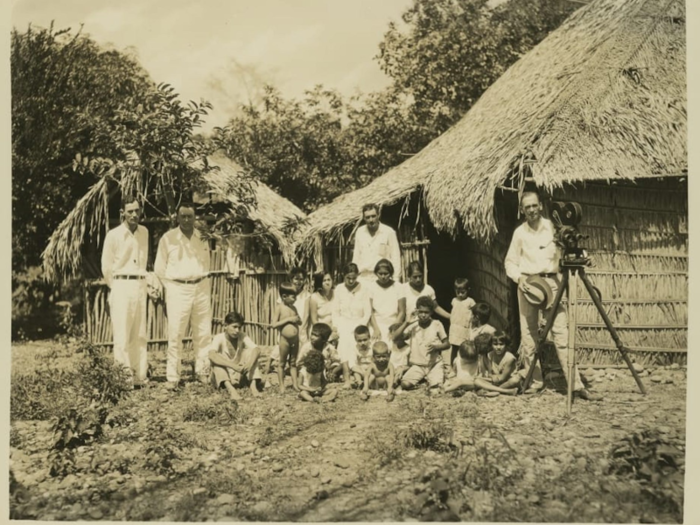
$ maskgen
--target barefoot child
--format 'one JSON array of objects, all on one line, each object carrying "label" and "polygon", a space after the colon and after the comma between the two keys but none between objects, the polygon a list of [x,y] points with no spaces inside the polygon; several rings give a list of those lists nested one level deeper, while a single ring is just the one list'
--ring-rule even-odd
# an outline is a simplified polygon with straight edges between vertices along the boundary
[{"label": "barefoot child", "polygon": [[349,364],[352,375],[353,381],[356,385],[361,386],[364,384],[365,378],[372,364],[372,350],[370,346],[370,333],[369,328],[365,325],[359,325],[354,329],[354,334],[356,346],[355,350],[354,359]]},{"label": "barefoot child", "polygon": [[394,369],[394,388],[397,388],[400,384],[401,379],[409,367],[409,361],[410,347],[407,343],[403,333],[407,323],[403,324],[395,324],[390,327],[390,331],[393,343],[390,355],[390,362]]},{"label": "barefoot child", "polygon": [[312,348],[304,357],[299,372],[299,381],[298,383],[300,400],[319,403],[321,397],[325,397],[324,401],[327,402],[333,401],[337,395],[336,389],[330,392],[326,391],[326,382],[324,374],[325,360],[322,353]]},{"label": "barefoot child", "polygon": [[510,395],[514,395],[518,392],[516,388],[506,389],[496,386],[487,381],[483,378],[477,349],[472,341],[465,341],[460,346],[457,357],[453,363],[454,377],[450,379],[445,383],[444,392],[451,392],[457,390],[475,390],[482,389],[495,395],[499,393]]},{"label": "barefoot child", "polygon": [[277,368],[279,383],[279,391],[283,394],[285,390],[284,382],[286,365],[289,363],[293,389],[298,390],[296,361],[299,347],[299,334],[301,319],[294,305],[297,290],[290,282],[282,282],[279,287],[281,302],[275,310],[271,324],[272,328],[279,330],[279,360]]},{"label": "barefoot child", "polygon": [[427,380],[430,389],[440,386],[444,380],[444,375],[441,352],[450,347],[446,334],[442,325],[439,321],[432,319],[435,303],[428,297],[418,297],[416,305],[418,322],[409,326],[403,333],[410,345],[409,368],[402,377],[401,385],[404,390],[415,388],[422,380]]},{"label": "barefoot child", "polygon": [[439,307],[436,308],[436,313],[442,317],[450,320],[449,341],[451,347],[443,351],[443,365],[446,377],[450,377],[452,374],[451,364],[457,356],[458,350],[462,342],[470,338],[470,331],[472,316],[472,309],[476,303],[469,295],[469,282],[465,277],[460,277],[454,280],[454,288],[455,296],[451,303],[451,312],[449,313]]},{"label": "barefoot child", "polygon": [[503,331],[497,331],[492,340],[491,349],[487,355],[490,373],[487,378],[493,384],[507,389],[512,388],[518,388],[520,381],[520,376],[515,373],[517,365],[517,358],[509,351],[510,347],[510,339]]},{"label": "barefoot child", "polygon": [[368,400],[368,392],[370,388],[375,389],[387,389],[387,401],[393,401],[394,397],[394,372],[393,367],[390,362],[390,352],[388,346],[382,340],[374,343],[372,350],[372,364],[367,375],[365,377],[364,387],[362,393],[362,399]]},{"label": "barefoot child", "polygon": [[260,396],[256,382],[262,378],[258,368],[259,350],[253,341],[242,331],[244,320],[242,316],[236,312],[229,312],[225,318],[224,331],[213,338],[208,355],[211,365],[210,379],[213,387],[218,389],[224,386],[232,399],[237,400],[241,398],[236,389],[248,386],[255,397]]},{"label": "barefoot child", "polygon": [[297,367],[300,366],[308,352],[312,350],[320,351],[323,355],[325,360],[325,370],[326,378],[329,382],[333,382],[337,380],[342,371],[340,360],[337,350],[329,341],[332,334],[332,329],[327,323],[315,323],[312,327],[310,335],[310,340],[301,347],[297,359]]}]

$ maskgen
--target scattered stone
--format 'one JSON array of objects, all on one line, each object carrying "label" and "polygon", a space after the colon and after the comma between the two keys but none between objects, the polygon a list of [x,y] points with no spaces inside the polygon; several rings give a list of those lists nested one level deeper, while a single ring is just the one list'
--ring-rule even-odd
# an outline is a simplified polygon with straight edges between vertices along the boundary
[{"label": "scattered stone", "polygon": [[334,465],[342,469],[347,469],[350,467],[350,463],[344,458],[336,458],[333,462]]},{"label": "scattered stone", "polygon": [[680,365],[678,363],[674,363],[667,367],[671,370],[676,370],[680,369]]},{"label": "scattered stone", "polygon": [[298,469],[294,471],[294,475],[297,477],[304,477],[308,475],[308,471],[307,471],[304,469]]},{"label": "scattered stone", "polygon": [[674,380],[671,378],[665,378],[664,383],[665,384],[674,384]]},{"label": "scattered stone", "polygon": [[310,443],[312,447],[316,448],[320,446],[320,443],[316,440],[312,440]]},{"label": "scattered stone", "polygon": [[437,454],[435,451],[431,450],[428,450],[424,452],[424,457],[429,458],[433,458],[438,455]]},{"label": "scattered stone", "polygon": [[585,470],[587,466],[587,461],[585,457],[579,457],[576,461],[576,465],[579,470]]},{"label": "scattered stone", "polygon": [[318,467],[311,467],[310,472],[309,470],[309,475],[314,478],[318,477],[320,474],[320,469],[319,471]]},{"label": "scattered stone", "polygon": [[650,377],[650,381],[657,383],[659,383],[661,382],[663,378],[659,375],[657,374],[658,375],[653,375]]},{"label": "scattered stone", "polygon": [[536,494],[532,494],[534,495],[531,495],[527,498],[529,503],[534,504],[538,503],[540,500],[539,496]]},{"label": "scattered stone", "polygon": [[98,508],[93,508],[88,513],[90,517],[91,518],[95,520],[101,520],[103,516],[103,512]]},{"label": "scattered stone", "polygon": [[315,499],[320,500],[324,500],[328,498],[330,496],[329,495],[328,491],[324,490],[319,490],[315,495]]},{"label": "scattered stone", "polygon": [[274,464],[273,464],[271,468],[272,472],[278,473],[283,471],[284,470],[284,466],[282,464],[276,463]]},{"label": "scattered stone", "polygon": [[331,476],[325,475],[321,478],[321,483],[323,484],[327,484],[331,482],[332,480]]},{"label": "scattered stone", "polygon": [[215,504],[218,505],[228,505],[232,504],[235,500],[234,496],[230,494],[220,494],[216,499]]},{"label": "scattered stone", "polygon": [[346,479],[342,481],[342,486],[348,488],[352,487],[354,484],[354,480],[350,479]]},{"label": "scattered stone", "polygon": [[639,373],[645,371],[644,366],[638,363],[634,363],[633,362],[632,367],[635,371]]},{"label": "scattered stone", "polygon": [[414,449],[406,454],[406,457],[409,459],[413,459],[417,457],[417,453]]},{"label": "scattered stone", "polygon": [[258,502],[249,509],[259,515],[268,515],[274,512],[274,506],[269,502],[263,501]]},{"label": "scattered stone", "polygon": [[198,495],[207,492],[207,489],[203,487],[199,487],[193,490],[193,495]]},{"label": "scattered stone", "polygon": [[59,487],[62,488],[66,488],[70,487],[77,482],[77,478],[74,474],[69,474],[60,482]]},{"label": "scattered stone", "polygon": [[351,423],[353,424],[350,424],[350,428],[355,428],[357,425],[355,423]]}]

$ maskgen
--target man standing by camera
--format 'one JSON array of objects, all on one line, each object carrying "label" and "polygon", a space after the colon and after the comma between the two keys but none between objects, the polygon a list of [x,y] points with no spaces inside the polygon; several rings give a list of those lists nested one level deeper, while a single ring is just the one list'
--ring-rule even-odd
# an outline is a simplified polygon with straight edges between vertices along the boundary
[{"label": "man standing by camera", "polygon": [[[521,335],[520,349],[526,371],[535,357],[535,339],[538,335],[540,308],[534,305],[526,298],[526,294],[537,294],[527,279],[532,276],[539,276],[548,284],[554,297],[561,283],[559,271],[560,252],[555,241],[555,230],[552,222],[542,216],[543,207],[538,194],[534,192],[524,192],[520,201],[520,209],[526,220],[514,232],[505,262],[505,269],[508,277],[518,284],[518,301],[520,317]],[[545,305],[544,316],[555,315],[551,331],[559,360],[567,380],[569,382],[567,360],[568,333],[567,316],[564,305],[560,303],[552,314],[552,305]],[[603,397],[585,390],[577,368],[574,368],[574,395],[584,400],[597,400]],[[544,387],[541,365],[536,362],[532,383],[527,392],[532,393],[540,390]]]},{"label": "man standing by camera", "polygon": [[365,204],[362,208],[362,216],[365,224],[358,228],[355,237],[355,242],[352,262],[358,266],[359,272],[358,281],[368,284],[375,281],[374,269],[376,264],[380,259],[385,258],[391,262],[394,268],[394,279],[398,281],[402,273],[400,248],[395,230],[389,226],[380,222],[379,207],[375,204]]},{"label": "man standing by camera", "polygon": [[104,279],[110,289],[109,302],[113,331],[113,351],[115,361],[129,370],[132,375],[135,387],[143,386],[147,378],[147,342],[146,299],[147,293],[146,274],[149,246],[147,229],[139,224],[141,213],[140,203],[134,199],[126,201],[121,211],[122,223],[106,234],[101,260],[101,266]]}]

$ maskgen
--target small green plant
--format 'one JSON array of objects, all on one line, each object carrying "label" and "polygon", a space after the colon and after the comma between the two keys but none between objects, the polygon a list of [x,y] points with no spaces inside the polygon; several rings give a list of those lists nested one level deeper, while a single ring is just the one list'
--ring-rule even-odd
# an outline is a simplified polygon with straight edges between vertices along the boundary
[{"label": "small green plant", "polygon": [[144,468],[169,477],[174,477],[185,472],[179,466],[179,461],[185,453],[198,445],[197,441],[178,429],[173,427],[171,422],[161,418],[157,418],[152,422],[147,439],[148,445],[145,450]]},{"label": "small green plant", "polygon": [[52,364],[47,362],[33,373],[29,374],[21,374],[13,373],[11,379],[11,421],[26,420],[48,420],[64,412],[66,408],[74,404],[76,396],[75,386],[77,381],[77,376],[75,372],[57,369]]},{"label": "small green plant", "polygon": [[189,401],[185,407],[183,413],[183,421],[190,422],[213,422],[223,424],[230,424],[238,421],[238,407],[229,402],[221,396],[216,395],[208,398],[195,398]]},{"label": "small green plant", "polygon": [[122,366],[116,363],[111,355],[102,348],[96,346],[84,339],[78,348],[84,353],[84,357],[77,366],[77,370],[79,381],[79,393],[85,398],[101,403],[114,405],[129,395],[133,389],[128,371]]},{"label": "small green plant", "polygon": [[76,409],[72,408],[57,418],[52,427],[53,439],[49,455],[50,471],[50,476],[64,476],[75,471],[75,462],[74,449],[91,443],[103,435],[103,427],[107,414],[107,408],[91,405],[85,408]]},{"label": "small green plant", "polygon": [[404,446],[421,450],[432,450],[438,452],[448,452],[456,448],[452,441],[453,431],[442,421],[423,419],[410,424],[408,428],[402,431],[399,436],[399,440]]}]

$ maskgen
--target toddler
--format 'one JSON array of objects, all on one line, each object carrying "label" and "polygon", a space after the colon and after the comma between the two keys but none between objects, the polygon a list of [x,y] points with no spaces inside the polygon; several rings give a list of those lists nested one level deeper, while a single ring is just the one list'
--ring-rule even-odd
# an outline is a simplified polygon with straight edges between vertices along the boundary
[{"label": "toddler", "polygon": [[517,392],[517,388],[505,389],[494,385],[483,378],[483,371],[479,361],[479,354],[476,345],[471,341],[467,340],[460,345],[457,358],[453,362],[454,377],[448,380],[444,387],[444,392],[451,392],[457,390],[476,390],[483,389],[485,395],[489,396],[501,393],[514,396]]},{"label": "toddler", "polygon": [[367,374],[365,376],[364,387],[362,393],[362,399],[367,400],[369,389],[387,389],[387,401],[393,401],[394,397],[393,384],[394,386],[394,372],[393,367],[390,362],[390,352],[388,346],[382,340],[374,343],[372,350],[372,363]]},{"label": "toddler", "polygon": [[399,387],[401,379],[409,367],[409,361],[410,347],[407,343],[403,332],[406,326],[406,323],[401,324],[394,324],[389,327],[393,344],[390,354],[390,362],[394,369],[394,388]]},{"label": "toddler", "polygon": [[491,313],[491,308],[486,302],[480,302],[474,306],[471,322],[471,327],[468,339],[473,340],[480,334],[487,333],[492,335],[495,334],[496,330],[492,325],[488,324]]},{"label": "toddler", "polygon": [[332,329],[327,323],[315,323],[312,327],[309,340],[300,349],[297,360],[297,366],[299,366],[309,351],[314,350],[320,351],[323,355],[325,360],[325,372],[326,378],[329,382],[337,380],[342,370],[339,356],[336,348],[329,341],[332,334]]},{"label": "toddler", "polygon": [[279,330],[279,360],[277,368],[279,383],[279,390],[282,395],[285,391],[284,380],[286,365],[289,364],[293,389],[298,390],[296,361],[299,347],[299,335],[301,319],[294,305],[296,294],[296,288],[290,282],[282,282],[279,287],[281,302],[275,310],[271,324],[272,328]]},{"label": "toddler", "polygon": [[372,350],[370,347],[370,329],[365,325],[360,325],[355,328],[354,333],[356,347],[353,362],[349,364],[354,383],[359,386],[363,385],[367,374],[372,363]]},{"label": "toddler", "polygon": [[328,392],[326,388],[326,382],[324,374],[325,364],[325,360],[322,353],[316,349],[312,349],[304,356],[299,373],[299,396],[301,400],[318,403],[325,396],[324,401],[329,402],[335,400],[337,393],[336,389]]},{"label": "toddler", "polygon": [[460,277],[454,280],[454,290],[455,296],[451,303],[451,312],[449,313],[439,307],[436,308],[436,313],[444,318],[450,320],[449,339],[450,348],[443,351],[443,365],[448,378],[453,374],[450,365],[456,357],[461,343],[469,338],[472,316],[472,309],[476,303],[469,295],[470,288],[468,279]]}]

